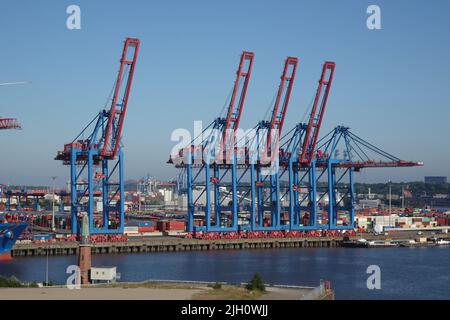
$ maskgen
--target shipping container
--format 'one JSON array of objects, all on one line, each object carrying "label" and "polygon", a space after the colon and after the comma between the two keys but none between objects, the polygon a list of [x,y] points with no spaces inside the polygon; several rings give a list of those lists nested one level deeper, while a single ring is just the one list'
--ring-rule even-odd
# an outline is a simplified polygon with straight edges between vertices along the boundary
[{"label": "shipping container", "polygon": [[155,227],[153,226],[140,226],[142,227],[138,227],[138,232],[140,233],[151,232],[155,231]]},{"label": "shipping container", "polygon": [[34,235],[32,236],[33,240],[37,240],[44,241],[49,240],[53,238],[52,235],[48,234],[44,234],[40,235]]},{"label": "shipping container", "polygon": [[175,236],[183,234],[185,234],[185,232],[180,230],[181,231],[168,231],[162,234],[164,234],[170,236]]},{"label": "shipping container", "polygon": [[150,233],[145,233],[142,235],[147,236],[161,236],[164,234],[161,232],[148,232]]},{"label": "shipping container", "polygon": [[139,221],[138,224],[139,227],[147,227],[152,226],[154,225],[153,221]]},{"label": "shipping container", "polygon": [[[171,220],[166,223],[165,230],[170,231],[186,230],[185,229],[186,225],[185,221],[183,221]],[[162,229],[161,231],[163,231]]]}]

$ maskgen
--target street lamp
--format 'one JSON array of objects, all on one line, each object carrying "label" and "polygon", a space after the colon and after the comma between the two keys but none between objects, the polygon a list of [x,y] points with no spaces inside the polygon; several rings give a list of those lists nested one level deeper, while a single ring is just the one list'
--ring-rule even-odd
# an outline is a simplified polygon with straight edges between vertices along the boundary
[{"label": "street lamp", "polygon": [[402,202],[402,210],[404,214],[405,208],[405,198],[404,187],[402,183],[401,193],[402,192],[401,196]]},{"label": "street lamp", "polygon": [[55,224],[55,209],[54,211],[55,203],[55,181],[57,177],[58,176],[52,176],[53,183],[52,188],[52,230],[54,233],[56,229]]},{"label": "street lamp", "polygon": [[46,254],[46,282],[45,286],[48,286],[49,278],[49,251],[48,253],[49,249],[49,245],[47,243]]},{"label": "street lamp", "polygon": [[389,213],[391,216],[392,212],[392,195],[391,184],[391,180],[388,181],[389,185]]}]

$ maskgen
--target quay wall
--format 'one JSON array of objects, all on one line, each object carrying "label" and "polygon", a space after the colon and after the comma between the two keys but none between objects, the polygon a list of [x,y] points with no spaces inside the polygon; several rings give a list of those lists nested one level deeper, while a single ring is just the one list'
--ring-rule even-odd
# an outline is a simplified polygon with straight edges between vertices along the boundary
[{"label": "quay wall", "polygon": [[[221,250],[260,249],[281,248],[297,248],[320,247],[338,247],[344,238],[286,238],[276,239],[272,238],[264,239],[209,240],[187,239],[175,239],[151,239],[138,241],[134,240],[126,242],[109,242],[92,244],[92,254],[142,253],[159,252],[196,251]],[[28,244],[18,243],[14,246],[11,252],[12,256],[37,256],[56,255],[71,255],[78,254],[79,246],[78,242],[57,242],[55,243],[32,243]]]}]

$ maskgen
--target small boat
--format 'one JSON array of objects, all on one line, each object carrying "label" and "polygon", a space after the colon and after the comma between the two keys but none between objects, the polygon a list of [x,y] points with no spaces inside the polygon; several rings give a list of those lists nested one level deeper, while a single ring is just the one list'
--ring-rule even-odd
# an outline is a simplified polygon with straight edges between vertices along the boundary
[{"label": "small boat", "polygon": [[441,239],[437,241],[436,244],[437,245],[443,246],[450,245],[450,241]]},{"label": "small boat", "polygon": [[396,242],[394,242],[386,240],[375,240],[373,241],[369,241],[368,246],[369,247],[397,247],[400,245]]}]

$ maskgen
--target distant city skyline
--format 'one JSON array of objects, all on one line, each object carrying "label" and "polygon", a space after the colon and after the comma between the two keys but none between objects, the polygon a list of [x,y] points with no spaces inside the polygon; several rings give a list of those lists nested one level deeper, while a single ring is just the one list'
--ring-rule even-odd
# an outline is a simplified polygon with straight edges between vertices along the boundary
[{"label": "distant city skyline", "polygon": [[[450,43],[445,40],[450,30],[450,3],[444,0],[431,3],[422,0],[408,1],[346,1],[345,6],[335,1],[235,1],[219,2],[203,1],[160,3],[145,1],[128,1],[125,14],[123,6],[104,1],[75,1],[81,9],[81,30],[69,30],[66,25],[68,1],[31,2],[20,0],[3,4],[0,13],[0,34],[5,44],[0,58],[0,83],[28,82],[24,85],[0,86],[0,116],[18,118],[24,130],[0,131],[0,183],[15,185],[52,185],[52,176],[57,176],[56,185],[63,188],[69,177],[69,168],[54,160],[57,151],[74,138],[105,104],[117,72],[119,55],[125,36],[140,37],[141,49],[124,127],[125,180],[138,179],[148,174],[167,181],[179,173],[167,162],[172,147],[177,143],[169,140],[174,129],[183,128],[193,131],[194,120],[202,120],[206,125],[219,115],[233,83],[239,55],[244,50],[254,51],[255,60],[241,126],[247,130],[263,119],[277,88],[282,65],[287,56],[299,57],[299,68],[286,121],[285,132],[301,120],[314,93],[322,63],[326,60],[336,61],[336,73],[324,119],[323,135],[337,125],[349,126],[359,136],[402,159],[425,162],[422,168],[367,169],[355,175],[356,182],[423,181],[425,176],[450,176],[450,141],[448,133],[450,97],[446,92],[450,86]],[[366,25],[367,7],[375,3],[381,8],[382,30],[369,30]]]}]

